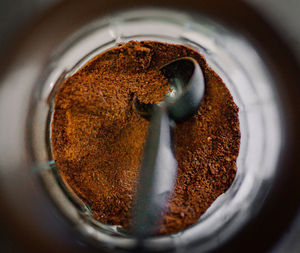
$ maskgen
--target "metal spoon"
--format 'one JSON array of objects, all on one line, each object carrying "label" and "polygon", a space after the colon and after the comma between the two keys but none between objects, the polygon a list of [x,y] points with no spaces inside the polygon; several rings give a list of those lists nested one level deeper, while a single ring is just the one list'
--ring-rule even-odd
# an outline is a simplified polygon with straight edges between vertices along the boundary
[{"label": "metal spoon", "polygon": [[144,153],[137,192],[136,203],[133,218],[133,223],[132,232],[139,238],[144,238],[154,234],[157,230],[163,214],[166,209],[168,201],[173,192],[176,179],[177,169],[177,164],[172,141],[172,127],[176,123],[184,121],[194,113],[198,108],[204,95],[204,91],[205,87],[203,73],[198,63],[192,58],[188,57],[184,57],[171,62],[161,67],[160,70],[164,76],[168,79],[172,90],[164,100],[157,105],[141,103],[138,99],[135,99],[134,106],[139,113],[146,118],[151,119],[147,138]]}]

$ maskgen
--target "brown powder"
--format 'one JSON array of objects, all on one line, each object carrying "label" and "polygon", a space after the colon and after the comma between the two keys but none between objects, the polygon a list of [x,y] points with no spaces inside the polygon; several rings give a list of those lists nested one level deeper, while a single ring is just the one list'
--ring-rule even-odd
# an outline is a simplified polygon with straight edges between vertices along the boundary
[{"label": "brown powder", "polygon": [[179,57],[190,56],[198,61],[204,73],[206,85],[205,97],[197,113],[188,120],[175,128],[175,136],[176,155],[178,162],[178,171],[176,188],[169,205],[169,209],[160,227],[159,234],[175,233],[195,223],[217,197],[228,189],[236,175],[236,161],[239,150],[240,136],[238,110],[229,91],[218,75],[208,67],[203,57],[197,52],[186,46],[149,41],[130,42],[100,54],[64,82],[55,99],[55,109],[52,126],[52,149],[55,161],[61,175],[69,185],[92,209],[94,217],[104,223],[123,226],[128,229],[143,150],[149,122],[136,113],[132,106],[134,96],[138,96],[139,100],[146,103],[158,103],[168,91],[167,81],[157,69],[163,65]]}]

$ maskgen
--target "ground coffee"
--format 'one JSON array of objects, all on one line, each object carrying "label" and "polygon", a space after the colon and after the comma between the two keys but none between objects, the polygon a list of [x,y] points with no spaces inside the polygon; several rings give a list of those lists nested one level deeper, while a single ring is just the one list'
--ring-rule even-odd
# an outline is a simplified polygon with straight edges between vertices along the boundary
[{"label": "ground coffee", "polygon": [[196,222],[218,196],[228,189],[236,175],[236,160],[239,152],[240,136],[238,110],[230,93],[221,79],[206,63],[205,59],[196,51],[186,46],[149,41],[137,42],[131,41],[100,54],[64,82],[56,96],[52,126],[52,148],[54,159],[62,177],[69,185],[92,209],[94,217],[104,223],[121,226],[125,228],[129,226],[131,213],[146,136],[149,122],[136,113],[132,105],[135,95],[143,103],[159,103],[168,91],[167,81],[157,69],[163,65],[179,57],[190,56],[198,61],[204,73],[206,90],[203,102],[197,113],[184,123],[177,125],[174,132],[178,172],[175,192],[169,204],[169,209],[163,220],[158,234],[166,234],[178,232]]}]

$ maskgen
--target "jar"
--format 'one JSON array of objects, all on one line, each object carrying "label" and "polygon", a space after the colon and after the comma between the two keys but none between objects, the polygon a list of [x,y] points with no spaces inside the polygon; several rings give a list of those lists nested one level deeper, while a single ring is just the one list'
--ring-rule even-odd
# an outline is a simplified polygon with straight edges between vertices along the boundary
[{"label": "jar", "polygon": [[[36,240],[31,246],[51,247],[55,250],[67,251],[71,250],[84,251],[88,248],[112,251],[134,251],[137,244],[136,239],[124,233],[119,227],[100,223],[93,218],[90,208],[76,196],[60,176],[52,156],[50,136],[54,97],[62,82],[98,54],[121,43],[133,40],[151,40],[186,45],[199,51],[206,59],[209,66],[223,79],[239,108],[241,143],[237,164],[237,174],[231,187],[214,202],[196,224],[176,234],[148,238],[140,252],[198,252],[218,250],[240,251],[246,246],[253,249],[268,249],[276,240],[293,215],[300,196],[294,188],[300,175],[297,166],[295,141],[299,135],[299,120],[296,113],[297,89],[299,82],[295,60],[286,46],[265,22],[243,3],[236,2],[239,13],[233,13],[228,5],[218,1],[214,4],[178,1],[167,6],[143,7],[134,0],[130,6],[120,1],[105,3],[73,1],[64,3],[53,10],[38,24],[25,34],[19,46],[12,51],[14,56],[9,56],[10,65],[4,67],[0,96],[1,140],[1,190],[9,221],[17,227],[16,231]],[[249,19],[244,19],[242,14],[249,15]]]}]

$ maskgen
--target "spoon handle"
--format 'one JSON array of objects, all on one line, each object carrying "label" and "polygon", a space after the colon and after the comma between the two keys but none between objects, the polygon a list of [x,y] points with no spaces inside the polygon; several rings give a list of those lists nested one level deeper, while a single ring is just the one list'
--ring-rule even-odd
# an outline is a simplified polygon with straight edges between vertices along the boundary
[{"label": "spoon handle", "polygon": [[153,112],[151,119],[145,146],[143,159],[140,174],[140,178],[137,193],[135,211],[133,218],[133,232],[138,238],[143,238],[151,235],[157,231],[163,213],[166,209],[169,197],[172,195],[175,183],[177,171],[177,162],[175,157],[172,139],[172,131],[168,114],[164,108],[156,107]]}]

